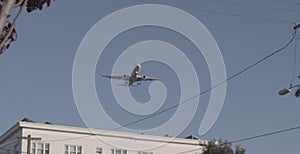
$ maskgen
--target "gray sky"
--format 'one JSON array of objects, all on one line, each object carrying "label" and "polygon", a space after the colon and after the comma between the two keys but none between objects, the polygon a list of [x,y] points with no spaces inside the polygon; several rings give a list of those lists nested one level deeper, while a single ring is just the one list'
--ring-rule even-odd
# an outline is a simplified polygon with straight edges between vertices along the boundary
[{"label": "gray sky", "polygon": [[[206,26],[217,42],[223,56],[228,77],[248,66],[286,44],[291,37],[293,24],[285,22],[299,22],[300,3],[295,0],[262,0],[248,1],[226,0],[198,1],[194,0],[182,1],[178,0],[166,1],[151,0],[145,1],[133,0],[71,1],[58,1],[53,1],[52,6],[41,11],[35,11],[30,14],[24,12],[17,24],[18,39],[5,54],[0,56],[0,68],[1,72],[0,89],[1,103],[0,112],[0,135],[22,118],[27,117],[38,122],[48,121],[57,124],[86,127],[78,112],[74,101],[72,89],[72,68],[76,52],[82,39],[91,27],[106,16],[120,9],[135,5],[149,3],[169,5],[183,10],[194,16]],[[296,126],[300,126],[299,118],[300,100],[291,94],[283,97],[278,96],[278,90],[288,86],[292,77],[294,58],[294,42],[283,52],[274,56],[227,83],[227,93],[222,111],[217,121],[208,133],[199,137],[204,139],[221,138],[233,140],[249,137]],[[208,89],[211,85],[209,70],[205,59],[191,41],[174,31],[165,28],[154,26],[145,26],[128,30],[119,35],[110,42],[99,59],[95,72],[97,74],[110,74],[115,60],[122,52],[130,46],[141,41],[150,40],[159,40],[172,44],[181,50],[192,62],[198,74],[201,91]],[[242,142],[242,146],[246,148],[248,153],[274,153],[297,152],[299,143],[299,130],[297,130],[258,139]],[[180,83],[175,71],[166,65],[151,61],[142,64],[141,74],[162,78],[168,93],[165,104],[161,107],[160,111],[178,103],[180,99]],[[107,114],[122,125],[144,117],[129,113],[121,108],[113,97],[109,80],[103,79],[97,76],[95,82],[97,93]],[[197,111],[192,121],[179,137],[183,137],[193,134],[198,135],[198,129],[208,104],[210,93],[200,96]],[[175,109],[128,127],[137,130],[155,127],[160,125],[173,116]],[[149,83],[144,83],[139,87],[130,88],[132,95],[138,102],[147,102],[150,98],[148,90]],[[300,74],[300,62],[296,67],[296,75]],[[296,78],[294,84],[300,83]]]}]

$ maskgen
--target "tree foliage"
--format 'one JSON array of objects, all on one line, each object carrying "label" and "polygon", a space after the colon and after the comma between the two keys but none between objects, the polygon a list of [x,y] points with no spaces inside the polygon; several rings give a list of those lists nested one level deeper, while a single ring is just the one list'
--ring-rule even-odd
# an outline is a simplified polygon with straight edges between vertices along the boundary
[{"label": "tree foliage", "polygon": [[239,145],[237,145],[235,146],[235,150],[232,149],[231,144],[231,143],[225,140],[224,142],[222,139],[217,140],[213,139],[215,140],[209,141],[207,145],[205,145],[205,149],[203,153],[204,154],[245,154],[246,150]]},{"label": "tree foliage", "polygon": [[[3,54],[7,48],[8,49],[11,45],[11,43],[17,40],[17,32],[15,28],[16,22],[18,18],[22,12],[24,8],[26,8],[28,13],[29,13],[37,9],[42,10],[44,5],[46,4],[48,8],[50,6],[51,0],[0,0],[0,54]],[[10,21],[9,18],[11,16],[10,12],[14,9],[19,9],[18,13],[17,14],[13,19],[13,21]]]},{"label": "tree foliage", "polygon": [[42,10],[45,3],[46,5],[47,3],[48,8],[50,6],[51,0],[28,0],[27,5],[27,12],[30,12],[28,13],[32,12],[32,11],[37,9]]}]

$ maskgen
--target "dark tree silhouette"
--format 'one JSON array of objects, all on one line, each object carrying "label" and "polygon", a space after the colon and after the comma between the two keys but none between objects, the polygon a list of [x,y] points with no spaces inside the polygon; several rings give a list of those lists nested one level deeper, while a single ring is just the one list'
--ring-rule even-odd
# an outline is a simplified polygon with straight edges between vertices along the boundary
[{"label": "dark tree silhouette", "polygon": [[[4,53],[6,49],[8,49],[11,45],[11,43],[17,40],[17,32],[15,28],[16,23],[18,18],[23,11],[24,8],[26,8],[28,13],[29,13],[37,9],[42,10],[45,3],[49,8],[51,1],[52,0],[0,0],[0,51],[0,55]],[[14,9],[19,9],[18,13],[17,14],[13,19],[14,20],[10,21],[9,20],[11,16],[10,12]]]},{"label": "dark tree silhouette", "polygon": [[224,142],[222,139],[216,140],[215,139],[213,140],[208,142],[208,143],[205,147],[203,154],[245,154],[246,150],[239,145],[236,145],[235,150],[232,149],[231,144],[231,143],[225,140]]}]

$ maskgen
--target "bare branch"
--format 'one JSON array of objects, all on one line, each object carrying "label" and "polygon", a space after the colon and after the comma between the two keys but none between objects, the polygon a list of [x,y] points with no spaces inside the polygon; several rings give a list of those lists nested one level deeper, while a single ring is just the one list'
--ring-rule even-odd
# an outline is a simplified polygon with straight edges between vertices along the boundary
[{"label": "bare branch", "polygon": [[[51,1],[52,0],[0,0],[0,54],[4,53],[6,49],[8,49],[10,46],[12,42],[16,41],[17,37],[17,33],[15,27],[17,20],[25,8],[27,8],[27,12],[32,12],[32,11],[37,9],[42,10],[45,3],[49,8]],[[8,20],[9,19],[11,10],[19,6],[19,10],[12,23]]]},{"label": "bare branch", "polygon": [[8,19],[9,15],[10,17],[10,12],[12,8],[13,8],[16,1],[17,0],[5,0],[7,1],[2,1],[3,4],[1,8],[0,17],[0,32],[2,32],[6,23],[7,23]]},{"label": "bare branch", "polygon": [[23,0],[17,0],[15,5],[13,6],[15,7],[19,7],[17,6],[23,5],[21,4],[25,1]]},{"label": "bare branch", "polygon": [[15,30],[14,28],[16,24],[17,19],[18,19],[26,5],[28,0],[24,0],[24,2],[20,8],[15,18],[14,19],[12,24],[11,25],[10,27],[9,25],[9,30],[5,37],[0,44],[0,55],[2,50],[2,49],[6,48],[4,46],[7,41],[11,36],[12,38],[12,35],[11,35],[14,30]]}]

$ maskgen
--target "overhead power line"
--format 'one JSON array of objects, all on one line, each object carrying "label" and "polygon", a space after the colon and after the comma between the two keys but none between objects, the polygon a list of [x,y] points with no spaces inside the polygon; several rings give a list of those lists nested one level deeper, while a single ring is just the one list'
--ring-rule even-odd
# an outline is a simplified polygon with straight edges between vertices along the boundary
[{"label": "overhead power line", "polygon": [[79,139],[77,140],[90,137],[99,135],[101,134],[90,134],[92,135],[87,134],[87,135],[76,137],[69,138],[63,139],[56,139],[44,140],[42,141],[55,142],[61,142],[73,140],[75,140]]},{"label": "overhead power line", "polygon": [[[238,17],[241,15],[237,14],[234,14],[226,12],[219,11],[213,10],[208,9],[196,8],[185,6],[173,5],[169,5],[171,6],[179,8],[184,8],[190,10],[198,11],[202,12],[206,12],[214,14],[218,14],[230,16],[234,16]],[[153,4],[153,2],[146,0],[130,0],[133,1],[138,2],[149,3]]]},{"label": "overhead power line", "polygon": [[[297,127],[293,127],[280,130],[266,133],[258,135],[253,136],[240,139],[232,141],[226,142],[228,143],[223,143],[217,146],[224,146],[222,145],[237,143],[246,141],[256,139],[265,137],[274,135],[287,132],[292,131],[299,129],[300,129],[300,126],[295,126]],[[182,154],[191,152],[200,150],[202,148],[198,148],[196,149],[190,150],[177,153],[178,154]]]},{"label": "overhead power line", "polygon": [[31,144],[33,140],[35,140],[39,141],[43,138],[35,137],[31,137],[31,135],[27,135],[29,136],[24,136],[20,138],[23,139],[27,140],[27,154],[30,154],[31,152]]},{"label": "overhead power line", "polygon": [[196,151],[200,150],[204,150],[203,149],[201,146],[200,148],[198,148],[190,150],[177,153],[175,154],[183,154]]},{"label": "overhead power line", "polygon": [[282,0],[272,0],[274,1],[286,4],[295,5],[300,5],[300,3],[298,2],[294,2]]},{"label": "overhead power line", "polygon": [[[155,113],[151,115],[140,119],[112,129],[105,131],[104,130],[102,134],[93,134],[92,136],[102,135],[106,132],[108,132],[118,130],[137,123],[150,119],[159,115],[175,108],[181,105],[188,103],[189,101],[194,99],[200,96],[209,92],[215,88],[222,85],[227,82],[235,78],[249,70],[255,66],[268,59],[276,54],[280,53],[281,52],[292,43],[295,38],[296,34],[296,30],[292,35],[292,38],[282,47],[277,50],[274,51],[270,54],[266,56],[252,64],[226,79],[226,80],[215,85],[203,91],[198,94],[183,101],[182,101],[178,104],[172,106],[161,111]],[[85,135],[85,136],[80,137],[72,138],[57,140],[48,140],[51,141],[64,141],[83,138],[90,137]]]},{"label": "overhead power line", "polygon": [[[282,19],[278,19],[266,17],[260,17],[262,16],[256,17],[252,17],[240,14],[235,13],[231,13],[222,11],[218,11],[210,9],[197,8],[185,6],[179,5],[170,4],[170,6],[176,7],[177,8],[181,8],[193,11],[202,12],[206,12],[212,14],[217,14],[227,16],[235,17],[241,19],[248,19],[260,21],[274,22],[278,23],[291,24],[295,24],[295,22],[287,20]],[[153,4],[154,2],[147,0],[130,0],[132,1],[145,3],[149,3]],[[293,12],[298,11],[300,12],[300,10],[294,10]],[[281,9],[281,11],[285,10],[286,11],[285,9]],[[289,10],[289,12],[291,12],[293,11]],[[243,5],[242,3],[241,5]],[[274,9],[273,7],[272,9]],[[277,7],[276,9],[278,9]]]},{"label": "overhead power line", "polygon": [[295,13],[299,13],[300,11],[300,10],[296,10],[281,8],[275,7],[265,6],[254,4],[247,4],[238,2],[234,1],[236,2],[231,1],[215,0],[210,0],[210,2],[221,3],[225,4],[226,5],[238,6],[245,7],[261,9],[277,10],[279,11],[286,12]]},{"label": "overhead power line", "polygon": [[[296,36],[296,30],[292,35],[291,39],[282,47],[272,52],[268,55],[264,57],[238,72],[232,75],[225,80],[224,81],[212,86],[209,88],[203,91],[198,94],[191,97],[187,99],[182,101],[178,104],[172,106],[161,111],[155,113],[146,117],[140,119],[112,129],[104,131],[100,134],[96,134],[90,135],[91,136],[103,135],[106,132],[114,131],[138,123],[157,116],[161,114],[171,110],[181,105],[183,105],[190,102],[192,100],[211,91],[212,90],[228,82],[241,75],[252,68],[261,63],[267,60],[273,56],[281,52],[286,48],[292,43]],[[48,140],[51,141],[63,141],[77,139],[89,137],[89,135],[88,136],[84,135],[86,136],[70,138],[58,140]]]},{"label": "overhead power line", "polygon": [[278,134],[291,131],[295,130],[300,129],[300,126],[296,126],[298,127],[294,127],[281,130],[270,132],[263,134],[254,136],[241,139],[240,139],[233,141],[227,143],[231,144],[241,142],[242,142],[255,139],[260,138],[261,138],[274,135],[277,134]]},{"label": "overhead power line", "polygon": [[212,86],[209,88],[203,91],[198,94],[180,102],[181,103],[172,106],[161,111],[155,113],[151,115],[140,119],[126,124],[116,128],[112,129],[113,130],[118,130],[125,127],[138,123],[159,115],[163,113],[173,109],[181,105],[188,103],[189,101],[194,99],[202,95],[207,93],[216,88],[228,82],[242,74],[249,70],[255,66],[259,64],[273,56],[281,52],[291,44],[295,38],[296,34],[296,30],[292,35],[292,38],[282,47],[277,50],[274,51],[270,54],[264,57],[250,65],[249,66],[234,74],[229,77],[224,81]]}]

